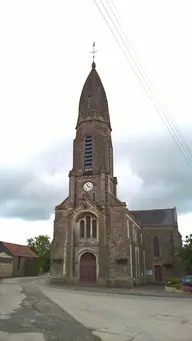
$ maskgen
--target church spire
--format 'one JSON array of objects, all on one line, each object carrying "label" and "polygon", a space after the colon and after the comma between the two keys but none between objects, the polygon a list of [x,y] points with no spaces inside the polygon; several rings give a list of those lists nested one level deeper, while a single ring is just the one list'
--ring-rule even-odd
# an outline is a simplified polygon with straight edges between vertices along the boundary
[{"label": "church spire", "polygon": [[92,69],[95,69],[96,67],[96,65],[94,61],[92,63]]},{"label": "church spire", "polygon": [[[107,97],[103,85],[99,76],[96,70],[96,65],[93,57],[92,68],[84,84],[80,98],[78,119],[76,129],[82,122],[94,120],[101,121],[107,123],[111,131],[111,127],[109,113]],[[93,50],[94,54],[97,51]]]}]

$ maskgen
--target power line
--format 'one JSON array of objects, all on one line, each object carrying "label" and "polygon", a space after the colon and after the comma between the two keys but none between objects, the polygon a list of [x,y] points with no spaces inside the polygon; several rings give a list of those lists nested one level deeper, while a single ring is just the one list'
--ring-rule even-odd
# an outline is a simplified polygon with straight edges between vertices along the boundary
[{"label": "power line", "polygon": [[[175,125],[177,129],[177,133],[179,132],[180,134],[180,138],[179,140],[178,135],[176,134],[174,129],[162,109],[162,105],[158,102],[152,91],[136,61],[134,57],[129,49],[117,27],[102,0],[100,0],[101,3],[110,20],[122,42],[123,46],[120,43],[118,37],[117,37],[105,16],[95,0],[94,1],[94,2],[111,32],[126,58],[140,82],[142,86],[147,93],[152,103],[156,109],[164,124],[171,135],[176,144],[177,147],[183,155],[189,166],[192,168],[192,158],[190,153],[190,149],[187,145],[186,140],[182,137],[181,133],[177,127],[175,123]],[[130,58],[131,56],[131,61],[126,52],[126,49],[129,53]],[[140,65],[141,67],[141,63],[139,63]],[[107,1],[109,4],[108,0]],[[184,144],[182,143],[185,142]]]},{"label": "power line", "polygon": [[[128,50],[129,54],[133,61],[135,66],[136,66],[138,72],[135,72],[136,71],[129,59],[128,61],[131,65],[136,75],[139,79],[141,83],[148,95],[149,97],[148,89],[150,92],[150,101],[151,99],[154,106],[154,101],[155,99],[156,108],[162,120],[171,134],[172,131],[172,135],[173,139],[175,136],[175,132],[165,114],[163,113],[163,118],[162,115],[157,108],[157,105],[161,112],[163,112],[163,111],[160,104],[159,103],[153,93],[143,74],[134,58],[132,54],[132,51],[130,51],[120,33],[113,20],[107,9],[102,0],[100,0],[101,3],[109,17],[109,18],[113,25],[123,44],[126,48]],[[182,143],[178,145],[178,143],[176,144],[185,156],[186,159],[187,157],[187,162],[191,164],[190,165],[192,164],[192,159],[190,154],[183,145]],[[178,142],[178,136],[176,134],[177,142]],[[180,141],[179,139],[179,143],[180,142],[182,142],[182,140]],[[144,80],[145,86],[143,83]],[[141,78],[139,77],[140,75],[141,77]],[[173,133],[174,135],[174,137],[173,137]],[[139,76],[138,74],[139,71]],[[147,85],[147,90],[146,88]],[[168,128],[169,125],[169,130]]]},{"label": "power line", "polygon": [[[134,49],[135,49],[134,45],[129,36],[129,39],[124,29],[123,28],[123,21],[113,1],[114,0],[106,0],[107,3],[120,28],[132,50],[136,59],[145,75],[149,83],[149,84],[152,88],[153,89],[154,88],[152,83],[141,61],[138,56],[138,52],[137,54]],[[166,114],[172,123],[175,129],[183,143],[186,149],[190,155],[191,158],[192,156],[192,150],[185,139],[171,114],[170,114],[164,106],[163,103],[160,103],[166,113]],[[111,5],[110,3],[111,1]],[[119,16],[119,20],[118,18]]]}]

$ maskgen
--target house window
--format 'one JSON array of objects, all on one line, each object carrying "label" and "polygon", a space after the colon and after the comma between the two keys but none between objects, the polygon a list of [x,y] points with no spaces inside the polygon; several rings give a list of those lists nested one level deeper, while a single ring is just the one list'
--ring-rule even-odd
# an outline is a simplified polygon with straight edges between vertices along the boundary
[{"label": "house window", "polygon": [[84,220],[81,220],[80,223],[80,238],[84,238],[85,236],[85,224]]},{"label": "house window", "polygon": [[93,140],[91,135],[87,135],[85,138],[85,144],[84,149],[85,147],[84,154],[84,169],[87,170],[93,169],[92,168],[92,155]]},{"label": "house window", "polygon": [[79,233],[80,239],[97,239],[98,233],[97,231],[98,227],[97,220],[94,216],[88,215],[87,215],[80,220],[79,225]]},{"label": "house window", "polygon": [[156,235],[153,239],[153,246],[154,256],[157,257],[160,255],[159,243],[159,239]]}]

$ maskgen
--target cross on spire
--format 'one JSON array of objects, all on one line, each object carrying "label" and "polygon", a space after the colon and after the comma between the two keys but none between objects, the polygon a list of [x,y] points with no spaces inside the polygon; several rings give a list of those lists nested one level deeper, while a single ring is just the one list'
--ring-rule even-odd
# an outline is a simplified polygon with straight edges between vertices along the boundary
[{"label": "cross on spire", "polygon": [[93,44],[93,51],[91,52],[93,56],[93,64],[91,65],[95,65],[95,54],[97,51],[95,49],[95,41]]}]

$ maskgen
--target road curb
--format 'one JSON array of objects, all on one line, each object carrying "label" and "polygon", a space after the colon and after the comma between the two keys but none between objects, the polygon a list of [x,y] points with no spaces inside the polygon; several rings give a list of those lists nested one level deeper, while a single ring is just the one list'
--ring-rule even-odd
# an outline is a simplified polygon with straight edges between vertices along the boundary
[{"label": "road curb", "polygon": [[174,293],[164,294],[151,293],[143,292],[137,292],[125,291],[127,292],[120,291],[108,290],[103,288],[103,290],[98,290],[98,288],[94,287],[85,287],[77,286],[57,285],[53,284],[55,285],[49,283],[48,280],[42,284],[42,280],[41,282],[39,278],[38,281],[38,286],[52,289],[56,289],[68,291],[81,292],[85,292],[92,293],[90,292],[96,293],[117,295],[128,296],[148,297],[161,298],[171,298],[173,299],[178,298],[191,299],[192,297],[185,294],[179,294],[179,295]]}]

